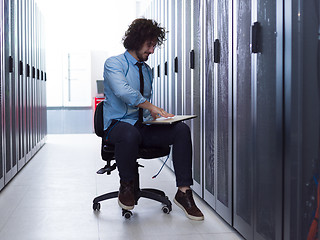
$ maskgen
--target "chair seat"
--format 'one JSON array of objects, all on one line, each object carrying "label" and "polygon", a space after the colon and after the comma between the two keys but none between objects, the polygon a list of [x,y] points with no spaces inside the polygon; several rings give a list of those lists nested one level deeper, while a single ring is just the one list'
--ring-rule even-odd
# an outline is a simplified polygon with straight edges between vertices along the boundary
[{"label": "chair seat", "polygon": [[[159,147],[145,147],[141,146],[143,147],[139,147],[138,158],[149,159],[157,158],[169,155],[170,151],[170,147],[169,146]],[[112,145],[105,142],[107,141],[102,141],[102,146],[103,144],[102,151],[103,159],[106,160],[106,161],[114,158],[114,145]]]}]

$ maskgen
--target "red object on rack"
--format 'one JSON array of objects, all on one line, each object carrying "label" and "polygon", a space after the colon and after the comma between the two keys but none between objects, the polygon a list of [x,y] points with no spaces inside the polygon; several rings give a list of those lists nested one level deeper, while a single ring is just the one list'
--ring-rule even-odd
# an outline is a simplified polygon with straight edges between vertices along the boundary
[{"label": "red object on rack", "polygon": [[106,98],[96,97],[94,99],[94,112],[96,109],[97,105],[105,99]]}]

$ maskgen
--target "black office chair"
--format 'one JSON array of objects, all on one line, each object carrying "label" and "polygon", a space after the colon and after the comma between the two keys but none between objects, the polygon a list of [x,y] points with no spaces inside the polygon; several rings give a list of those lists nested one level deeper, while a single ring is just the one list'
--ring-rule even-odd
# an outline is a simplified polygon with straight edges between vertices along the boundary
[{"label": "black office chair", "polygon": [[[96,135],[102,138],[101,155],[103,160],[107,162],[104,167],[97,171],[98,174],[102,174],[107,173],[109,176],[116,167],[116,163],[111,164],[111,160],[115,160],[114,153],[114,146],[107,143],[104,138],[103,115],[103,102],[100,102],[97,106],[95,111],[94,118],[94,126]],[[154,189],[140,189],[138,167],[143,167],[137,163],[136,172],[137,175],[135,183],[135,204],[137,205],[138,201],[140,197],[151,199],[159,202],[165,204],[162,208],[162,212],[169,214],[172,209],[172,205],[169,199],[162,190]],[[170,153],[170,147],[168,146],[163,148],[148,148],[140,147],[139,150],[138,158],[149,159],[157,158],[161,157],[166,156]],[[97,197],[93,201],[93,211],[99,211],[101,206],[100,202],[108,199],[117,198],[118,196],[118,190],[113,192],[107,193]],[[124,209],[122,209],[122,216],[128,219],[132,216],[132,212]]]}]

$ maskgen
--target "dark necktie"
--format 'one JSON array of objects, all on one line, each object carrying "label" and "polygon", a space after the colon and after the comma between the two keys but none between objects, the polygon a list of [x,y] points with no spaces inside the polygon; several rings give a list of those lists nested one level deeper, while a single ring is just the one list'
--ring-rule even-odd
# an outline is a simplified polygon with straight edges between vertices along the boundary
[{"label": "dark necktie", "polygon": [[[137,62],[136,65],[137,65],[139,69],[140,85],[140,92],[142,95],[143,97],[144,87],[144,80],[142,71],[142,67],[143,63],[141,63]],[[139,117],[138,122],[142,123],[143,121],[143,108],[139,108]]]}]

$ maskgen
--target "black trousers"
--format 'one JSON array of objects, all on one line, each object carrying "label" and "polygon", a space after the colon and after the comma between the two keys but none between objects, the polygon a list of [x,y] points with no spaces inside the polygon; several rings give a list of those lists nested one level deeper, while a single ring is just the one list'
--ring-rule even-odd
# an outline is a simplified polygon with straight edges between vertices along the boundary
[{"label": "black trousers", "polygon": [[189,186],[193,184],[192,175],[192,145],[190,129],[185,123],[181,122],[169,125],[150,125],[138,124],[134,125],[124,122],[113,121],[110,127],[106,130],[108,142],[115,146],[115,156],[120,177],[121,180],[126,181],[134,180],[136,175],[136,162],[139,146],[152,147],[158,147],[172,145],[172,156],[174,169],[176,177],[176,183],[177,187],[184,186]]}]

